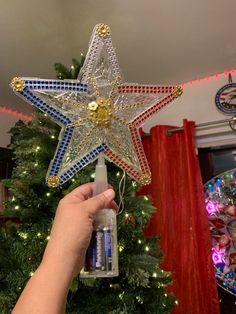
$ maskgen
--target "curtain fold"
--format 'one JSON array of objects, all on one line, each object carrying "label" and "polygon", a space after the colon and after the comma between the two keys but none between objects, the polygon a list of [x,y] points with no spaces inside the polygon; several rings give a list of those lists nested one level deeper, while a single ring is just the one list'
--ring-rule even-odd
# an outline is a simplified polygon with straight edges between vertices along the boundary
[{"label": "curtain fold", "polygon": [[157,210],[153,216],[148,227],[145,231],[146,236],[155,235],[160,235],[161,239],[161,246],[165,256],[162,266],[165,270],[173,272],[173,284],[168,288],[169,292],[173,292],[178,301],[178,306],[173,310],[173,314],[219,314],[219,307],[215,277],[211,255],[211,242],[207,216],[203,192],[203,186],[198,161],[196,156],[194,136],[195,126],[194,122],[183,120],[184,131],[176,132],[169,136],[165,133],[171,126],[158,126],[151,129],[151,135],[143,139],[143,144],[150,166],[152,174],[152,181],[151,185],[144,187],[141,192],[143,194],[151,194]]}]

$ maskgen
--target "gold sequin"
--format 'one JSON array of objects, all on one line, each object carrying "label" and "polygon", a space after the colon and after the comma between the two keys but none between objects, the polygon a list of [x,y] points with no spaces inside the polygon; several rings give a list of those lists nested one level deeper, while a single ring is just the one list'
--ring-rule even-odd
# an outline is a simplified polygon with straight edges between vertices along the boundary
[{"label": "gold sequin", "polygon": [[110,35],[110,29],[108,25],[101,23],[102,24],[98,24],[96,31],[100,37],[105,37],[109,35]]},{"label": "gold sequin", "polygon": [[10,84],[14,91],[19,92],[23,91],[23,90],[25,87],[25,83],[23,79],[19,77],[16,77],[12,79],[11,84]]},{"label": "gold sequin", "polygon": [[142,185],[149,185],[151,182],[151,177],[149,175],[145,174],[140,177],[140,181]]},{"label": "gold sequin", "polygon": [[176,86],[173,92],[172,93],[175,98],[176,98],[180,97],[183,93],[183,88],[180,86]]},{"label": "gold sequin", "polygon": [[60,184],[60,178],[57,176],[49,176],[47,179],[47,183],[49,187],[58,187]]},{"label": "gold sequin", "polygon": [[111,121],[113,108],[112,103],[112,102],[105,98],[101,97],[100,97],[96,100],[98,101],[94,101],[88,104],[88,119],[93,122],[94,125],[98,127],[107,127],[109,126]]}]

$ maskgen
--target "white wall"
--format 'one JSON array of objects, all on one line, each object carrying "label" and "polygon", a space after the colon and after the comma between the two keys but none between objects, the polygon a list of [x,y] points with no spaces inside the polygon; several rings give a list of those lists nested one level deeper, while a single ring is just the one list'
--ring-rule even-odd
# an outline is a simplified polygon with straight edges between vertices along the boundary
[{"label": "white wall", "polygon": [[[171,125],[181,127],[183,119],[193,120],[198,124],[214,121],[223,120],[232,117],[232,115],[226,115],[218,110],[215,104],[215,96],[218,90],[224,85],[228,84],[228,74],[222,74],[215,78],[214,76],[207,79],[202,80],[199,82],[194,81],[192,84],[185,84],[183,95],[178,99],[170,104],[164,109],[163,109],[149,120],[146,123],[143,128],[145,132],[149,132],[151,127],[159,124],[166,125]],[[236,143],[236,132],[232,131],[228,124],[221,124],[216,127],[206,128],[203,130],[197,130],[196,133],[197,145],[200,147]],[[232,74],[232,80],[236,82],[236,74]]]},{"label": "white wall", "polygon": [[[222,86],[228,83],[228,76],[222,73],[218,78],[212,77],[202,80],[199,82],[194,81],[192,84],[187,84],[184,88],[184,93],[180,98],[170,104],[165,108],[151,118],[143,127],[144,132],[149,132],[151,127],[159,124],[166,125],[182,126],[182,120],[186,118],[186,119],[195,121],[198,124],[212,121],[216,121],[230,118],[231,117],[220,112],[215,105],[215,94]],[[196,131],[196,139],[198,147],[213,146],[236,143],[236,132],[233,132],[227,124],[224,124],[219,126]],[[19,117],[9,114],[0,112],[0,147],[6,147],[10,142],[10,137],[8,132],[19,118]],[[232,78],[236,83],[236,74],[232,74]]]}]

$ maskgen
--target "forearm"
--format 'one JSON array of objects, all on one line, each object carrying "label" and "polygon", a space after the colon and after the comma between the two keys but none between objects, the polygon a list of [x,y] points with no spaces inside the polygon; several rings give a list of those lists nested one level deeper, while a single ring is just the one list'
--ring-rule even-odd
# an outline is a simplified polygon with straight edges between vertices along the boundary
[{"label": "forearm", "polygon": [[63,264],[53,263],[50,261],[43,261],[37,270],[31,278],[19,299],[12,313],[15,314],[61,314],[65,312],[65,307],[68,290],[73,276],[73,272],[68,270]]},{"label": "forearm", "polygon": [[58,207],[52,228],[49,241],[45,250],[43,260],[41,264],[26,286],[13,310],[12,314],[63,314],[65,311],[65,307],[67,295],[72,278],[76,274],[80,271],[83,265],[87,248],[88,247],[93,229],[94,218],[98,211],[104,208],[118,208],[113,200],[115,195],[113,190],[109,189],[103,193],[91,198],[93,189],[93,185],[90,183],[77,188],[61,200]]}]

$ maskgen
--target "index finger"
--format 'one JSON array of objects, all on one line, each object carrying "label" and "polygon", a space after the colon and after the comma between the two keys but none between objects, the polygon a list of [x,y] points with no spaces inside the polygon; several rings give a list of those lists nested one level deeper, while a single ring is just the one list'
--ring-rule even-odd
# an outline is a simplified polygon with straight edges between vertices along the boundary
[{"label": "index finger", "polygon": [[[80,203],[81,202],[86,200],[92,197],[95,187],[95,182],[90,182],[85,184],[84,184],[76,188],[65,196],[64,199],[69,200],[73,200]],[[113,189],[113,188],[109,183],[107,186],[107,189]],[[117,207],[116,205],[115,208]]]},{"label": "index finger", "polygon": [[68,200],[74,200],[78,202],[81,202],[86,200],[93,196],[93,192],[94,186],[94,182],[90,182],[82,185],[76,188],[71,192],[64,197]]}]

